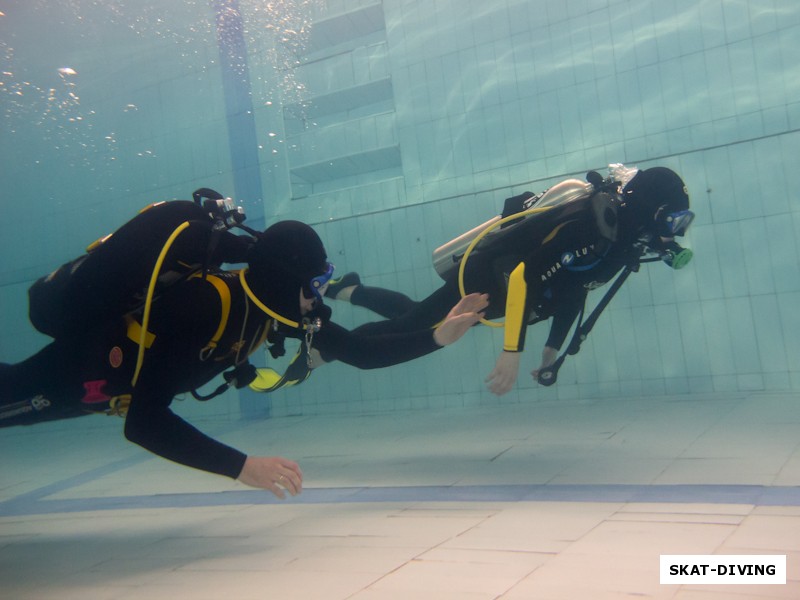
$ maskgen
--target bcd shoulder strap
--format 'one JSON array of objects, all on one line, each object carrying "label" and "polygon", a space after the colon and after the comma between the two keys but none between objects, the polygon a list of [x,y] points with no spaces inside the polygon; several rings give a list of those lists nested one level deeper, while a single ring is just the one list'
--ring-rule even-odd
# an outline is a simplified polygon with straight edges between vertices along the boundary
[{"label": "bcd shoulder strap", "polygon": [[[211,355],[217,346],[225,330],[229,319],[231,307],[231,294],[230,289],[223,279],[213,274],[206,274],[204,278],[201,273],[195,273],[189,279],[202,278],[209,282],[215,289],[220,296],[221,310],[220,319],[215,332],[201,352],[201,358],[206,359]],[[141,337],[141,326],[140,322],[130,315],[126,316],[127,329],[126,333],[128,338],[137,344],[139,344]],[[156,339],[156,335],[148,331],[145,338],[145,348],[149,349]]]}]

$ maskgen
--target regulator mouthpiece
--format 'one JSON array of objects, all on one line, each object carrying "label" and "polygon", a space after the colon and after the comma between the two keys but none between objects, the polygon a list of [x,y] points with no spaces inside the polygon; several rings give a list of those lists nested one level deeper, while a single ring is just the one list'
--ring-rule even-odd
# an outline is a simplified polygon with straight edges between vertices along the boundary
[{"label": "regulator mouthpiece", "polygon": [[683,248],[674,242],[669,244],[662,256],[662,260],[673,269],[678,270],[683,268],[692,260],[693,256],[692,250],[688,248]]}]

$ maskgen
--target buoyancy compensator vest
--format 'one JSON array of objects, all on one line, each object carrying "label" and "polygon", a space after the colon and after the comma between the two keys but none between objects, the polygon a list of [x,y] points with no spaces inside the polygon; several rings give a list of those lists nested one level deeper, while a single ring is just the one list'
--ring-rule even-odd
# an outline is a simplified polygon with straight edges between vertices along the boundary
[{"label": "buoyancy compensator vest", "polygon": [[[48,275],[37,280],[29,289],[29,319],[37,330],[54,338],[73,335],[105,316],[119,317],[142,306],[144,295],[158,258],[165,256],[158,284],[166,287],[193,274],[207,269],[209,260],[223,232],[234,226],[249,230],[241,224],[245,214],[228,199],[224,199],[216,192],[204,188],[194,193],[194,204],[184,201],[155,203],[142,209],[137,216],[114,233],[101,238],[87,247],[86,253],[64,264]],[[191,221],[201,223],[205,231],[202,239],[208,240],[195,247],[191,244],[170,256],[169,247]],[[231,236],[236,242],[236,250],[230,250],[232,263],[245,256],[245,251],[238,252],[238,236]],[[108,314],[95,314],[82,301],[86,297]],[[110,244],[114,249],[107,249],[109,242],[118,232],[117,240]],[[118,251],[130,245],[131,252]],[[250,243],[242,241],[242,249]]]}]

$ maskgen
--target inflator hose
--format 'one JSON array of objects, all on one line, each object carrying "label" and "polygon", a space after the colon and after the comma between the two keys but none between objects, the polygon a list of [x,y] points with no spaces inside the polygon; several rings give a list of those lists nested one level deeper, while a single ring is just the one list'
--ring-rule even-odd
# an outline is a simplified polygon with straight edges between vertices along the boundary
[{"label": "inflator hose", "polygon": [[177,227],[170,236],[161,251],[154,267],[149,284],[144,307],[136,366],[132,380],[131,385],[135,387],[143,363],[146,340],[153,297],[158,277],[162,266],[168,252],[175,240],[180,234],[184,230],[191,224],[188,220]]},{"label": "inflator hose", "polygon": [[[459,291],[462,298],[467,295],[465,290],[464,279],[465,266],[471,253],[480,241],[487,235],[498,227],[508,222],[546,211],[553,207],[542,207],[538,208],[532,208],[503,218],[495,222],[477,235],[468,246],[464,253],[459,265],[458,278]],[[504,322],[494,322],[481,318],[480,322],[485,325],[498,328],[504,326]]]},{"label": "inflator hose", "polygon": [[279,314],[268,307],[260,300],[250,288],[245,276],[249,269],[246,268],[239,271],[239,279],[242,287],[249,299],[263,312],[277,321],[296,329],[307,328],[305,324],[302,324],[287,318]]}]

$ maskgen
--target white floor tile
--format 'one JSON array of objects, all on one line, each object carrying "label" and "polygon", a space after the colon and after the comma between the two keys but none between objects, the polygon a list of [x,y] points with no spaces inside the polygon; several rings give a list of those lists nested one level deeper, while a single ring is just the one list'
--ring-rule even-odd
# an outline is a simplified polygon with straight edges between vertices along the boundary
[{"label": "white floor tile", "polygon": [[[304,496],[274,503],[269,493],[167,463],[124,441],[119,420],[90,418],[32,428],[0,430],[0,575],[3,598],[46,600],[116,600],[173,598],[250,600],[271,597],[335,600],[450,599],[617,599],[635,597],[700,600],[800,597],[800,426],[798,397],[773,395],[731,397],[661,398],[558,402],[360,416],[303,417],[247,422],[198,422],[198,427],[245,451],[288,456],[299,461],[306,475]],[[786,554],[790,580],[786,586],[661,586],[658,580],[659,554]]]}]

